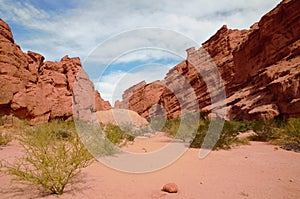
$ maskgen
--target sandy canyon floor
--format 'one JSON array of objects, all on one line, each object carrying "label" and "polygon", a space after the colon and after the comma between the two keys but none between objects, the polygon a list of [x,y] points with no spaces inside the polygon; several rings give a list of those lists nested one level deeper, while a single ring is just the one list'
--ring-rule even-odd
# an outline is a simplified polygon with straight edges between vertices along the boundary
[{"label": "sandy canyon floor", "polygon": [[[236,147],[227,151],[223,150],[211,152],[205,159],[198,159],[199,150],[195,149],[189,149],[183,156],[170,166],[155,172],[143,174],[131,174],[117,171],[107,167],[98,162],[95,162],[83,170],[81,174],[77,177],[77,182],[67,186],[64,194],[60,196],[50,195],[44,195],[35,188],[27,185],[19,184],[15,182],[10,182],[11,176],[0,175],[0,198],[43,198],[52,199],[56,198],[69,199],[84,198],[117,199],[126,198],[130,199],[141,198],[184,198],[188,199],[209,198],[226,198],[230,199],[241,198],[256,198],[254,199],[281,198],[300,198],[300,153],[283,150],[275,146],[266,143],[258,142],[251,142],[251,145]],[[124,150],[141,153],[149,152],[158,149],[166,144],[171,139],[160,133],[151,138],[137,138],[134,143],[125,147]],[[17,142],[13,141],[7,146],[1,148],[0,153],[1,159],[10,160],[23,154]],[[163,185],[169,182],[173,182],[177,184],[179,188],[179,192],[175,194],[171,194],[160,191]]]}]

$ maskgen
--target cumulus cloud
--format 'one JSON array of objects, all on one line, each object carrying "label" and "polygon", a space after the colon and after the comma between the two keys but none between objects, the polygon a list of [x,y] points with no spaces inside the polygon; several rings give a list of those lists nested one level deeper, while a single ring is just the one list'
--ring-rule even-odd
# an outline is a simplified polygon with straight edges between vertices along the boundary
[{"label": "cumulus cloud", "polygon": [[[11,25],[17,43],[25,50],[31,50],[42,53],[48,60],[58,60],[66,54],[70,56],[78,56],[87,63],[96,65],[116,59],[121,63],[128,63],[124,70],[111,71],[97,84],[104,98],[111,99],[112,95],[108,93],[115,89],[114,84],[118,78],[125,76],[130,77],[129,86],[126,82],[122,83],[128,87],[134,83],[144,79],[153,80],[163,76],[167,70],[161,71],[153,76],[149,75],[150,71],[130,72],[132,62],[140,61],[148,63],[152,60],[170,59],[172,61],[170,54],[158,53],[131,54],[121,58],[117,58],[123,53],[143,47],[156,47],[173,51],[180,56],[185,56],[185,49],[202,43],[215,33],[223,24],[227,24],[230,28],[247,29],[263,15],[278,4],[281,0],[270,0],[266,1],[256,0],[191,0],[186,2],[177,0],[143,1],[129,0],[125,1],[117,0],[101,0],[97,1],[91,0],[84,0],[65,1],[55,0],[49,1],[43,0],[39,1],[31,0],[0,0],[0,16]],[[107,40],[131,30],[144,28],[153,27],[175,31],[195,42],[185,42],[181,39],[172,37],[168,34],[161,33],[156,35],[144,32],[137,35],[127,35],[125,39],[114,39],[110,45],[105,46]],[[92,68],[86,67],[88,73],[92,75],[94,71]]]},{"label": "cumulus cloud", "polygon": [[89,0],[83,1],[71,1],[76,6],[64,5],[63,1],[55,0],[51,1],[54,8],[48,10],[42,6],[43,1],[39,4],[32,0],[14,1],[16,0],[0,0],[0,11],[3,18],[16,24],[22,25],[24,29],[28,28],[36,31],[32,31],[33,35],[29,38],[16,38],[20,45],[26,48],[36,49],[40,52],[44,52],[46,57],[50,59],[57,59],[67,53],[85,58],[94,47],[111,36],[119,33],[125,31],[143,27],[159,27],[174,30],[182,33],[201,43],[207,39],[222,25],[226,23],[233,28],[248,28],[253,22],[258,21],[261,16],[277,4],[280,0],[269,0],[267,1],[255,0],[248,1],[244,0],[192,0],[187,2],[170,0],[163,0],[158,2],[146,1],[133,1],[135,0],[122,1],[118,0],[114,1],[105,0],[97,1]]},{"label": "cumulus cloud", "polygon": [[94,79],[95,88],[100,91],[102,98],[109,100],[112,106],[116,100],[121,100],[123,92],[127,89],[133,85],[145,80],[148,84],[149,83],[155,80],[162,80],[166,73],[175,65],[164,65],[152,63],[141,65],[127,72],[123,71],[113,71],[98,78],[99,79]]}]

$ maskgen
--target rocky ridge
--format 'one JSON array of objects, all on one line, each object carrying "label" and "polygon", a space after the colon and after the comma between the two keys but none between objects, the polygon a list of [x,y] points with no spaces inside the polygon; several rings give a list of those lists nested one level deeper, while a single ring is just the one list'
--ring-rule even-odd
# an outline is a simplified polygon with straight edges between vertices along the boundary
[{"label": "rocky ridge", "polygon": [[[229,119],[251,119],[272,118],[277,116],[284,117],[300,117],[300,111],[300,6],[300,1],[294,0],[283,0],[279,5],[264,16],[248,30],[231,30],[224,26],[198,49],[192,48],[187,50],[187,60],[180,63],[170,70],[162,82],[163,88],[159,88],[160,92],[156,92],[155,89],[149,89],[153,83],[140,85],[138,89],[133,86],[130,90],[130,95],[123,95],[123,103],[133,110],[145,117],[159,115],[161,111],[150,111],[150,107],[154,107],[158,104],[170,119],[176,117],[186,110],[191,111],[199,110],[206,116],[218,116],[211,114],[212,110],[226,110],[225,115],[218,115]],[[218,85],[208,91],[209,84],[217,78],[212,65],[216,67],[221,77],[227,99],[216,103],[211,103],[212,99],[220,97],[222,88]],[[151,93],[161,93],[161,95],[151,98]],[[172,89],[172,85],[175,85],[176,89]]]},{"label": "rocky ridge", "polygon": [[[65,119],[72,118],[72,96],[75,79],[77,74],[82,68],[79,57],[71,58],[65,55],[59,62],[45,61],[43,56],[37,53],[29,51],[25,54],[15,42],[10,27],[0,18],[0,115],[3,120],[11,120],[15,117],[25,119],[29,119],[32,125],[46,122],[52,119],[59,118]],[[109,102],[103,100],[98,92],[94,90],[93,84],[91,82],[90,87],[94,92],[95,110],[107,110],[111,108]]]}]

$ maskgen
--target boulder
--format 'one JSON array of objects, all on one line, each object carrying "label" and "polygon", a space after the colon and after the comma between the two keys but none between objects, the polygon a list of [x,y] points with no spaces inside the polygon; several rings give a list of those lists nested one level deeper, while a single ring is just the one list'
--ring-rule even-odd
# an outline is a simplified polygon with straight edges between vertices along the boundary
[{"label": "boulder", "polygon": [[168,183],[166,184],[165,184],[161,190],[165,192],[172,193],[177,193],[178,191],[178,186],[174,183]]}]

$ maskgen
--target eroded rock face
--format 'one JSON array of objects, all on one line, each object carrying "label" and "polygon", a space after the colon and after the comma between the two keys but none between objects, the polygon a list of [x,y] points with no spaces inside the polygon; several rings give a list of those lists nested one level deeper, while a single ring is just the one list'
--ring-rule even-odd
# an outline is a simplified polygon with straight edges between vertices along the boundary
[{"label": "eroded rock face", "polygon": [[122,102],[116,101],[115,106],[115,108],[124,109],[128,109],[133,110],[143,117],[147,118],[149,116],[149,112],[153,105],[157,104],[164,89],[163,82],[157,81],[148,84],[147,85],[145,81],[143,81],[138,84],[126,90],[122,96],[123,98]]},{"label": "eroded rock face", "polygon": [[[263,17],[259,22],[254,24],[249,30],[231,30],[224,26],[214,35],[207,41],[203,45],[200,49],[191,48],[187,50],[188,55],[187,60],[177,65],[168,72],[164,80],[164,88],[158,101],[155,95],[155,100],[149,99],[149,93],[154,92],[152,89],[141,92],[137,90],[130,95],[135,98],[127,102],[130,109],[142,114],[148,109],[145,107],[154,106],[157,102],[164,110],[169,118],[173,118],[179,116],[184,110],[193,111],[198,110],[207,116],[212,116],[211,111],[216,109],[214,117],[224,117],[228,119],[250,119],[272,118],[280,115],[284,117],[300,117],[300,11],[300,1],[294,0],[283,0],[279,5]],[[226,100],[212,103],[213,99],[222,99],[222,89],[220,85],[216,85],[209,90],[211,83],[218,79],[212,65],[217,68],[223,84],[226,96]],[[148,96],[147,102],[152,102],[154,103],[145,105],[145,101],[141,100],[144,96]],[[175,85],[176,89],[170,89],[170,85]],[[226,110],[225,115],[220,110]],[[159,114],[154,111],[152,115]],[[145,114],[143,116],[147,117],[149,115]],[[194,103],[196,98],[197,103]]]},{"label": "eroded rock face", "polygon": [[[44,62],[44,57],[37,53],[29,51],[26,53],[22,52],[19,46],[15,44],[10,28],[4,21],[0,19],[0,115],[11,115],[25,119],[29,119],[31,124],[37,124],[45,122],[55,118],[61,118],[66,119],[71,118],[73,114],[72,109],[72,94],[76,75],[82,68],[79,57],[71,58],[67,56],[63,57],[60,62]],[[95,110],[107,110],[111,108],[109,103],[104,101],[98,92],[95,92],[95,96],[92,96],[95,101]],[[90,80],[88,78],[92,88],[94,88]]]}]

